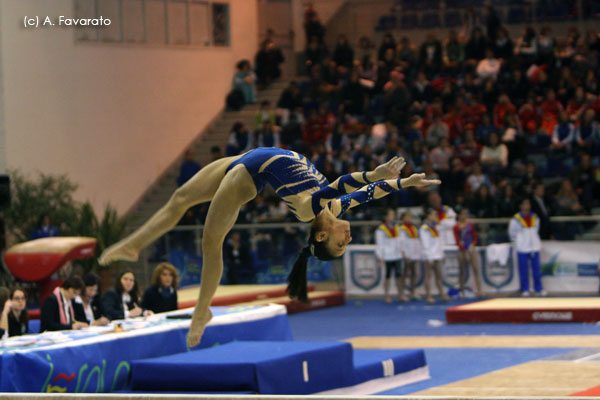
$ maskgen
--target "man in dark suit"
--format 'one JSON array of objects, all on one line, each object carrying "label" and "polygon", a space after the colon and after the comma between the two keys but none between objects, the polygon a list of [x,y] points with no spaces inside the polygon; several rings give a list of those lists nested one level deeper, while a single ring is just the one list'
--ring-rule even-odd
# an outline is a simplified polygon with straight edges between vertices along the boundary
[{"label": "man in dark suit", "polygon": [[550,219],[550,209],[546,203],[544,198],[545,188],[543,182],[539,182],[535,184],[531,200],[532,211],[539,216],[540,220],[540,229],[539,233],[542,240],[547,240],[551,238],[552,234],[551,224]]}]

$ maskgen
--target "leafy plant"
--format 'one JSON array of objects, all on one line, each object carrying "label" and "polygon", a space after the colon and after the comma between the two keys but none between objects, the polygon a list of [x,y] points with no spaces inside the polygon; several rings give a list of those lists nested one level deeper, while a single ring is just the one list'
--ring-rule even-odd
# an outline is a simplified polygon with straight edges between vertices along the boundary
[{"label": "leafy plant", "polygon": [[128,218],[120,217],[114,207],[107,205],[101,218],[98,218],[90,202],[81,203],[74,200],[73,195],[78,186],[65,175],[55,176],[39,173],[35,178],[29,178],[17,171],[11,171],[12,197],[10,207],[5,210],[5,219],[7,231],[12,238],[14,243],[24,242],[30,239],[32,230],[37,227],[40,215],[49,214],[53,224],[57,225],[61,236],[84,236],[97,238],[96,257],[79,260],[73,263],[81,266],[85,272],[95,271],[102,268],[97,262],[97,258],[104,249],[120,240],[125,234]]},{"label": "leafy plant", "polygon": [[28,178],[18,171],[10,171],[11,179],[11,205],[4,213],[7,231],[16,243],[29,240],[32,232],[37,226],[41,215],[48,214],[53,222],[58,225],[61,235],[73,235],[79,219],[80,206],[72,197],[78,186],[65,175],[54,176],[40,173],[35,178]]}]

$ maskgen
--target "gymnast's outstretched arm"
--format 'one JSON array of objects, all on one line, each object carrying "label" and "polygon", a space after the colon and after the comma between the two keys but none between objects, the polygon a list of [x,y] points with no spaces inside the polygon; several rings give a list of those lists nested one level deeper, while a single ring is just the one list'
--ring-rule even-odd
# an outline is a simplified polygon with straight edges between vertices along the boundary
[{"label": "gymnast's outstretched arm", "polygon": [[398,175],[398,173],[405,165],[404,159],[396,156],[391,159],[387,162],[379,166],[373,171],[356,172],[341,176],[332,183],[313,194],[320,199],[331,199],[336,198],[344,194],[355,192],[370,183],[391,178]]},{"label": "gymnast's outstretched arm", "polygon": [[371,183],[352,193],[346,194],[330,202],[329,203],[329,208],[336,217],[341,215],[349,209],[370,201],[374,199],[379,199],[403,188],[414,187],[422,187],[441,183],[441,181],[436,179],[425,179],[425,173],[414,174],[407,178],[397,179],[391,179],[379,181]]}]

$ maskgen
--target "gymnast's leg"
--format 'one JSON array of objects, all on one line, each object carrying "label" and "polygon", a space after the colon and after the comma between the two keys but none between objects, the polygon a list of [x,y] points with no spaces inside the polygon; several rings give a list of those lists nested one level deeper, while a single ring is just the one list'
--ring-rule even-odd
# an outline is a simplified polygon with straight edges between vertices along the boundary
[{"label": "gymnast's leg", "polygon": [[211,200],[224,177],[228,166],[240,156],[221,158],[204,167],[182,186],[175,191],[167,203],[160,209],[143,225],[127,237],[105,250],[98,261],[102,266],[118,260],[136,261],[141,250],[162,235],[174,227],[188,209],[194,205]]},{"label": "gymnast's leg", "polygon": [[224,239],[235,223],[241,206],[256,197],[257,191],[251,176],[243,165],[238,165],[226,174],[213,198],[209,208],[203,232],[202,246],[203,250],[203,264],[199,297],[193,315],[189,333],[187,339],[188,344],[191,348],[199,343],[205,328],[212,317],[209,307],[212,299],[219,285],[223,270],[223,261],[222,250]]}]

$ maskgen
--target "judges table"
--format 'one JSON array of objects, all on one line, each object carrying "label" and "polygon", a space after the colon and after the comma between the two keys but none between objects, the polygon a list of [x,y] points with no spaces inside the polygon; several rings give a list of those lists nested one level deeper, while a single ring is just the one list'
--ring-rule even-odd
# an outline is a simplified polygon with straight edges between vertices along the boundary
[{"label": "judges table", "polygon": [[[131,361],[168,355],[189,351],[186,342],[186,334],[190,324],[191,308],[144,318],[112,322],[109,326],[90,328],[78,331],[47,332],[40,334],[10,338],[0,342],[0,392],[113,392],[128,387]],[[272,304],[267,306],[228,306],[211,308],[214,317],[206,329],[199,348],[212,346],[238,340],[267,340],[271,341],[292,340],[291,331],[284,306]]]}]

